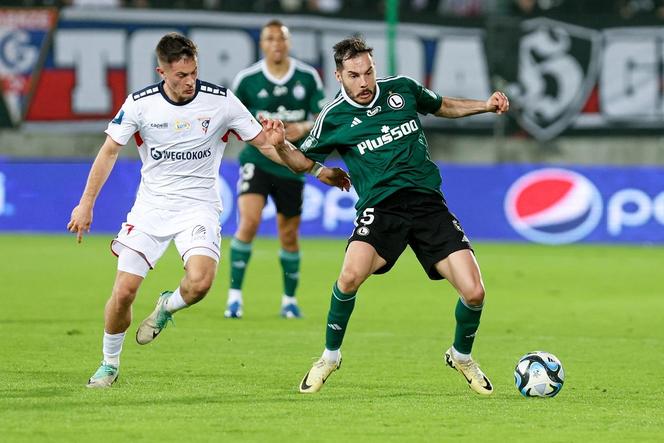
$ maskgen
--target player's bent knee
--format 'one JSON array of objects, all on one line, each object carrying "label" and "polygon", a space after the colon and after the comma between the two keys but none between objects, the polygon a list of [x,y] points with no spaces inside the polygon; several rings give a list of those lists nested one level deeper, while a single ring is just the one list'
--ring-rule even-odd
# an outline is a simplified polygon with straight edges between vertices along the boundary
[{"label": "player's bent knee", "polygon": [[346,293],[354,292],[358,290],[360,286],[366,278],[366,276],[352,269],[343,269],[340,275],[338,282],[339,289],[343,292]]},{"label": "player's bent knee", "polygon": [[466,303],[470,306],[480,306],[483,304],[485,296],[485,290],[482,284],[480,282],[474,286],[464,291],[462,295]]},{"label": "player's bent knee", "polygon": [[120,284],[115,286],[114,285],[112,297],[115,301],[116,306],[120,308],[125,308],[130,307],[135,299],[137,291],[137,288],[134,288],[129,285]]}]

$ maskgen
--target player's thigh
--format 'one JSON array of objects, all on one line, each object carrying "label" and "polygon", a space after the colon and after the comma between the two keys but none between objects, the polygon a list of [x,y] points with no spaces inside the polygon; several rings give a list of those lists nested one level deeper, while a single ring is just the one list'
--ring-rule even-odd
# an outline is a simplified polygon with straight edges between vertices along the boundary
[{"label": "player's thigh", "polygon": [[266,197],[261,194],[246,193],[239,196],[238,199],[239,225],[239,230],[244,230],[255,233],[255,232],[260,224],[263,209],[266,203]]},{"label": "player's thigh", "polygon": [[347,247],[341,272],[341,280],[352,280],[358,285],[371,275],[386,265],[387,261],[379,255],[374,246],[369,243],[362,241],[352,241]]},{"label": "player's thigh", "polygon": [[191,214],[191,224],[186,228],[176,234],[174,238],[174,242],[182,259],[186,270],[189,259],[193,256],[203,256],[208,257],[218,263],[220,259],[221,230],[219,222],[218,213],[212,209],[200,208]]},{"label": "player's thigh", "polygon": [[410,223],[407,214],[393,208],[365,208],[355,221],[356,227],[348,241],[348,250],[355,243],[364,243],[370,245],[379,257],[381,265],[374,269],[373,265],[377,262],[372,261],[367,264],[372,268],[371,273],[382,274],[387,272],[392,268],[407,245],[408,241]]},{"label": "player's thigh", "polygon": [[[157,262],[165,252],[171,240],[171,236],[157,236],[151,235],[145,232],[131,224],[124,223],[120,231],[111,243],[111,250],[115,256],[122,257],[118,261],[118,270],[125,272],[132,273],[145,277],[147,272],[144,266],[141,266],[140,261],[144,261],[147,266],[148,270],[155,267]],[[124,250],[131,250],[135,255],[123,255]]]},{"label": "player's thigh", "polygon": [[[479,266],[473,252],[469,249],[455,251],[435,265],[436,270],[454,286],[459,293],[470,298],[483,297],[483,283]],[[477,293],[482,291],[482,294]]]},{"label": "player's thigh", "polygon": [[434,280],[448,277],[437,269],[437,264],[456,251],[471,250],[471,245],[458,220],[448,209],[441,198],[433,196],[420,202],[413,210],[413,222],[411,235],[409,239],[409,244],[429,277]]}]

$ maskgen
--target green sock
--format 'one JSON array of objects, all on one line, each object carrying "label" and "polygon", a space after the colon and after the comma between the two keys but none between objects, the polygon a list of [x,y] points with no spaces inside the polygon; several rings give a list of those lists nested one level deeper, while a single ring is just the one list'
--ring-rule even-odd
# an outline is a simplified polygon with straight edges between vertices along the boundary
[{"label": "green sock", "polygon": [[459,352],[465,354],[470,354],[471,352],[476,332],[479,326],[482,309],[482,305],[475,307],[469,307],[460,298],[457,303],[455,311],[456,325],[454,344],[454,348]]},{"label": "green sock", "polygon": [[300,251],[290,252],[280,249],[279,255],[283,273],[284,293],[287,296],[291,297],[295,296],[295,292],[299,281],[300,255]]},{"label": "green sock", "polygon": [[350,317],[354,308],[355,302],[356,292],[346,294],[340,291],[335,281],[333,288],[329,312],[328,313],[326,335],[326,349],[331,350],[336,350],[340,348],[343,340]]},{"label": "green sock", "polygon": [[231,239],[230,251],[231,272],[230,275],[230,288],[235,289],[241,289],[246,269],[251,255],[252,249],[251,243],[246,243],[234,237]]}]

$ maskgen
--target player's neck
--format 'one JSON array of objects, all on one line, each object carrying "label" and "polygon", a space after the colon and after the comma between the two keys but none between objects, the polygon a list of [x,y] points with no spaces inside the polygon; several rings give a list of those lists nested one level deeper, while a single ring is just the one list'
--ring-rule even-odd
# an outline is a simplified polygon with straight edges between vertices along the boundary
[{"label": "player's neck", "polygon": [[274,77],[278,79],[283,78],[289,71],[291,63],[290,57],[286,57],[281,63],[276,63],[266,60],[266,67],[268,72]]}]

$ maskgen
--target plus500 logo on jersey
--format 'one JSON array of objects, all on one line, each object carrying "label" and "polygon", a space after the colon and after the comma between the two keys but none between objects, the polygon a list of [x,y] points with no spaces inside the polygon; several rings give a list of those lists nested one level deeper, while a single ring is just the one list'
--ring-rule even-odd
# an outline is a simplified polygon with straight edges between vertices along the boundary
[{"label": "plus500 logo on jersey", "polygon": [[211,156],[211,149],[209,149],[202,151],[173,152],[169,151],[160,151],[154,148],[151,148],[150,153],[151,157],[155,160],[161,160],[162,158],[166,160],[197,160],[205,158]]},{"label": "plus500 logo on jersey", "polygon": [[[508,221],[517,232],[531,241],[550,244],[568,243],[585,239],[600,223],[604,209],[606,213],[606,229],[595,233],[594,237],[602,241],[639,239],[642,241],[650,239],[661,240],[661,230],[653,225],[653,221],[660,225],[664,225],[664,191],[652,197],[643,190],[630,187],[605,192],[606,206],[595,184],[582,175],[572,171],[561,169],[543,169],[531,172],[519,178],[509,189],[506,196],[504,207]],[[624,176],[616,177],[620,172],[613,171],[606,174],[606,181],[600,180],[605,188],[619,180],[625,180]],[[627,177],[631,177],[636,173],[632,172]]]},{"label": "plus500 logo on jersey", "polygon": [[356,145],[361,155],[364,155],[367,150],[372,151],[392,142],[398,140],[407,135],[418,130],[419,128],[416,120],[413,119],[396,127],[392,128],[385,125],[381,129],[382,135],[371,140],[367,139]]},{"label": "plus500 logo on jersey", "polygon": [[561,169],[544,169],[531,172],[518,179],[508,190],[504,205],[505,213],[509,222],[516,231],[524,237],[534,242],[550,244],[570,243],[583,239],[597,226],[602,216],[603,204],[600,194],[595,185],[585,177],[572,171]]}]

